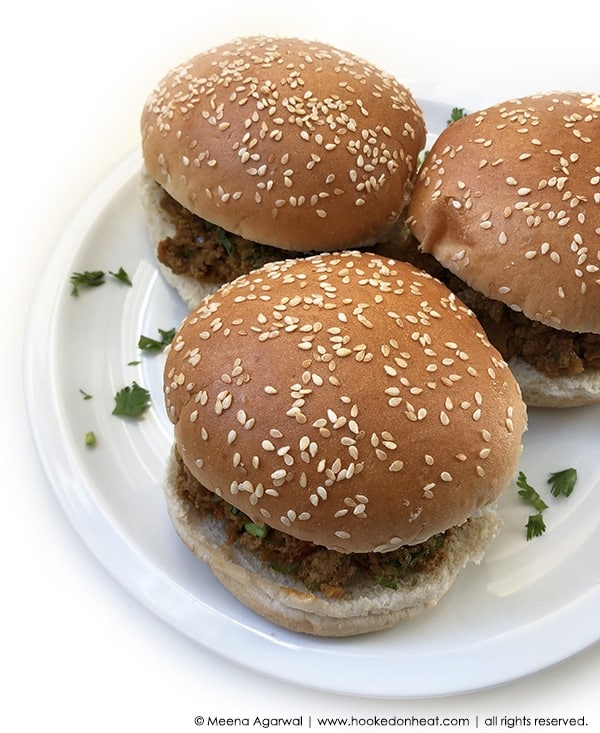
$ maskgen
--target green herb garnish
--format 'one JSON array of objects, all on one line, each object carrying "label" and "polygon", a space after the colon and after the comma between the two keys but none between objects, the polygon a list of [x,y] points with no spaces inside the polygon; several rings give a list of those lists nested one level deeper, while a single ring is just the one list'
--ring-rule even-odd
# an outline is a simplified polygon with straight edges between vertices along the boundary
[{"label": "green herb garnish", "polygon": [[206,222],[207,229],[212,232],[214,232],[217,239],[219,243],[225,250],[229,256],[233,256],[234,247],[226,231],[222,227]]},{"label": "green herb garnish", "polygon": [[375,583],[381,587],[388,588],[393,590],[397,590],[397,582],[391,578],[387,576],[383,575],[379,575],[375,577]]},{"label": "green herb garnish", "polygon": [[524,473],[520,471],[516,482],[519,489],[518,493],[523,499],[531,504],[537,511],[537,513],[530,515],[526,526],[527,540],[540,536],[545,531],[546,527],[542,515],[543,511],[547,509],[548,505],[543,501],[539,494],[528,482]]},{"label": "green herb garnish", "polygon": [[299,564],[297,561],[286,566],[282,566],[272,561],[270,563],[270,567],[277,572],[288,575],[294,572],[297,568]]},{"label": "green herb garnish", "polygon": [[84,400],[87,400],[92,399],[92,395],[86,392],[82,389],[79,389],[80,394],[82,395]]},{"label": "green herb garnish", "polygon": [[[105,283],[105,272],[100,270],[90,271],[87,270],[82,273],[76,272],[72,273],[70,280],[72,286],[71,295],[78,296],[80,287],[96,287]],[[121,266],[116,273],[109,270],[109,274],[124,284],[131,286],[132,283],[126,271]]]},{"label": "green herb garnish", "polygon": [[422,150],[418,157],[417,166],[419,168],[422,166],[426,158],[429,153],[429,149]]},{"label": "green herb garnish", "polygon": [[551,494],[556,497],[562,495],[566,497],[570,496],[575,486],[577,479],[577,471],[573,468],[569,468],[564,470],[552,473],[551,473],[547,483],[551,485]]},{"label": "green herb garnish", "polygon": [[520,471],[516,482],[520,489],[518,493],[521,497],[533,505],[535,509],[541,512],[548,508],[548,506],[542,499],[537,491],[529,484],[525,475],[522,471]]},{"label": "green herb garnish", "polygon": [[454,107],[451,112],[450,117],[447,121],[447,125],[450,125],[460,119],[466,116],[467,114],[464,108]]},{"label": "green herb garnish", "polygon": [[96,437],[94,432],[92,431],[88,431],[85,435],[85,445],[88,447],[94,447],[96,444]]},{"label": "green herb garnish", "polygon": [[161,351],[172,342],[175,335],[176,329],[174,328],[167,330],[163,330],[159,328],[158,331],[160,335],[160,340],[153,339],[147,336],[141,335],[138,341],[138,348],[145,351]]},{"label": "green herb garnish", "polygon": [[[517,484],[520,488],[519,495],[534,506],[538,513],[529,516],[526,527],[528,540],[541,535],[545,532],[546,526],[542,514],[549,507],[541,498],[539,494],[528,482],[523,472],[519,472],[517,480]],[[573,468],[569,468],[561,471],[550,473],[547,483],[551,486],[551,493],[554,497],[563,496],[570,496],[577,480],[577,471]]]},{"label": "green herb garnish", "polygon": [[125,417],[140,417],[150,405],[150,392],[133,381],[131,385],[125,387],[118,391],[115,397],[115,406],[112,412],[113,415]]},{"label": "green herb garnish", "polygon": [[129,286],[132,286],[132,282],[127,273],[121,266],[116,273],[109,271],[109,274],[121,282]]},{"label": "green herb garnish", "polygon": [[[453,107],[451,111],[449,119],[445,120],[448,126],[454,122],[466,116],[467,114],[464,108]],[[419,169],[423,164],[426,158],[429,153],[429,149],[424,149],[419,153],[417,161],[417,168]]]},{"label": "green herb garnish", "polygon": [[244,526],[245,531],[253,536],[257,537],[262,539],[266,537],[269,531],[269,527],[265,525],[259,525],[253,522],[246,522]]},{"label": "green herb garnish", "polygon": [[96,287],[101,285],[104,283],[105,273],[102,271],[87,271],[87,270],[82,273],[76,272],[72,273],[70,280],[72,286],[71,295],[77,297],[79,294],[79,287]]},{"label": "green herb garnish", "polygon": [[526,536],[528,541],[535,537],[541,536],[546,531],[546,527],[541,510],[535,514],[529,515],[526,527]]}]

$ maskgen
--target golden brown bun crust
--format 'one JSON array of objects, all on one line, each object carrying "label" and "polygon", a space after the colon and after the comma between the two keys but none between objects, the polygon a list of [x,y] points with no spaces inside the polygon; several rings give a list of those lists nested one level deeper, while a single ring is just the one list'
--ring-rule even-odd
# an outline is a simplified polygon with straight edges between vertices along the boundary
[{"label": "golden brown bun crust", "polygon": [[200,54],[170,71],[151,93],[142,112],[141,124],[143,155],[148,171],[175,199],[198,216],[253,241],[298,251],[325,251],[371,244],[397,222],[407,203],[419,153],[425,143],[425,127],[422,112],[409,91],[395,79],[362,59],[322,43],[288,38],[249,37],[235,40]]},{"label": "golden brown bun crust", "polygon": [[216,578],[241,602],[270,621],[290,630],[321,636],[340,637],[360,634],[389,628],[434,606],[450,588],[460,571],[470,562],[479,563],[502,524],[495,511],[490,510],[457,528],[447,544],[443,561],[433,568],[415,574],[398,583],[397,589],[386,588],[363,581],[354,583],[343,599],[332,599],[310,591],[284,574],[273,571],[253,553],[228,542],[222,523],[212,518],[202,517],[189,502],[181,498],[175,490],[176,463],[172,454],[168,462],[164,487],[169,515],[181,539],[194,554],[209,565]]},{"label": "golden brown bun crust", "polygon": [[185,319],[168,351],[165,369],[166,410],[175,427],[175,441],[188,468],[201,483],[258,521],[303,539],[344,552],[384,551],[419,542],[460,523],[497,499],[516,471],[526,416],[517,383],[497,351],[488,343],[475,317],[437,280],[403,263],[360,252],[348,251],[270,264],[221,288]]},{"label": "golden brown bun crust", "polygon": [[417,178],[408,214],[409,225],[424,251],[431,253],[446,267],[479,292],[523,312],[527,317],[564,330],[600,333],[600,97],[590,93],[556,92],[507,101],[463,118],[445,129],[432,147]]}]

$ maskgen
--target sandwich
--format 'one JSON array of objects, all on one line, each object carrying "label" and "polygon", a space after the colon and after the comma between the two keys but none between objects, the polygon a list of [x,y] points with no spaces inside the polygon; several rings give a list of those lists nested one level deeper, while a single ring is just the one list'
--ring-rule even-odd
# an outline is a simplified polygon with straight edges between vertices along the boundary
[{"label": "sandwich", "polygon": [[443,284],[409,264],[355,249],[272,262],[212,292],[184,319],[167,351],[164,372],[165,409],[175,432],[165,480],[166,505],[174,527],[189,550],[209,565],[216,578],[242,603],[266,619],[289,630],[320,636],[348,636],[389,628],[436,605],[468,562],[479,563],[501,525],[495,502],[517,472],[527,415],[517,382],[497,350],[489,342],[473,313]]},{"label": "sandwich", "polygon": [[429,151],[419,172],[408,211],[407,222],[414,238],[402,256],[443,280],[478,316],[490,340],[509,363],[520,384],[525,402],[530,406],[565,407],[600,401],[600,97],[594,93],[554,92],[510,100],[465,116],[444,129]]},{"label": "sandwich", "polygon": [[170,70],[149,95],[141,114],[141,139],[143,158],[140,192],[150,236],[162,272],[191,308],[209,291],[269,261],[346,248],[367,247],[390,236],[399,223],[409,197],[426,133],[422,111],[408,89],[392,76],[352,54],[320,42],[258,36],[240,38],[199,54]]}]

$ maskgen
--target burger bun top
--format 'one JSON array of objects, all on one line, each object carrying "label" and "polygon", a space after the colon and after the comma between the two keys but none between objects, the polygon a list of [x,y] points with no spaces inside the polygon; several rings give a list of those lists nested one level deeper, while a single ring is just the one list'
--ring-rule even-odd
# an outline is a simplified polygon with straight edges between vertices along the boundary
[{"label": "burger bun top", "polygon": [[257,522],[340,552],[386,551],[421,542],[462,522],[494,503],[516,471],[527,417],[516,380],[496,350],[488,342],[475,316],[440,282],[404,263],[353,250],[269,264],[220,288],[185,318],[167,353],[164,384],[167,413],[173,424],[176,444],[184,463],[197,480]]},{"label": "burger bun top", "polygon": [[600,333],[600,97],[594,93],[554,92],[506,101],[460,119],[444,129],[429,152],[418,175],[408,213],[408,222],[423,251],[433,254],[437,260],[474,289],[525,314],[528,318],[567,331]]},{"label": "burger bun top", "polygon": [[422,111],[406,87],[370,63],[327,44],[295,38],[243,37],[199,54],[169,71],[150,94],[141,116],[142,148],[145,165],[150,174],[172,197],[197,216],[255,242],[295,251],[327,251],[369,244],[390,235],[406,206],[426,133]]}]

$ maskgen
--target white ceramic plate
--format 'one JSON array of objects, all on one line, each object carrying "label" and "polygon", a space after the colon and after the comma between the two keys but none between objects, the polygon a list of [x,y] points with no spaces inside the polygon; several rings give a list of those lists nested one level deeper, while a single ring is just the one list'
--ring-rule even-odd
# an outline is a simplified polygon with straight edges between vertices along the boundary
[{"label": "white ceramic plate", "polygon": [[[86,200],[56,246],[31,308],[25,365],[28,405],[35,441],[51,483],[71,522],[102,564],[131,593],[166,622],[198,642],[241,665],[290,682],[327,691],[381,697],[417,697],[467,692],[510,681],[558,662],[600,640],[600,406],[562,411],[531,410],[521,467],[550,505],[545,515],[548,528],[543,536],[527,543],[524,528],[530,508],[518,497],[516,486],[508,489],[500,505],[506,525],[480,567],[469,566],[436,608],[393,630],[349,639],[318,639],[288,632],[263,621],[232,598],[180,542],[167,517],[161,487],[165,459],[171,445],[171,427],[164,414],[162,399],[162,355],[142,355],[136,347],[140,333],[152,337],[179,324],[186,310],[157,273],[135,187],[141,159],[136,152],[119,165]],[[134,381],[151,391],[152,406],[140,421],[112,416],[115,392]],[[109,277],[105,285],[70,296],[70,274],[87,270],[117,271],[121,265],[133,279],[131,288]],[[549,471],[575,466],[580,478],[570,498],[553,499],[544,485]],[[430,131],[439,131],[447,123],[448,107],[423,101]],[[97,435],[97,446],[87,448],[83,438],[89,430]]]}]

